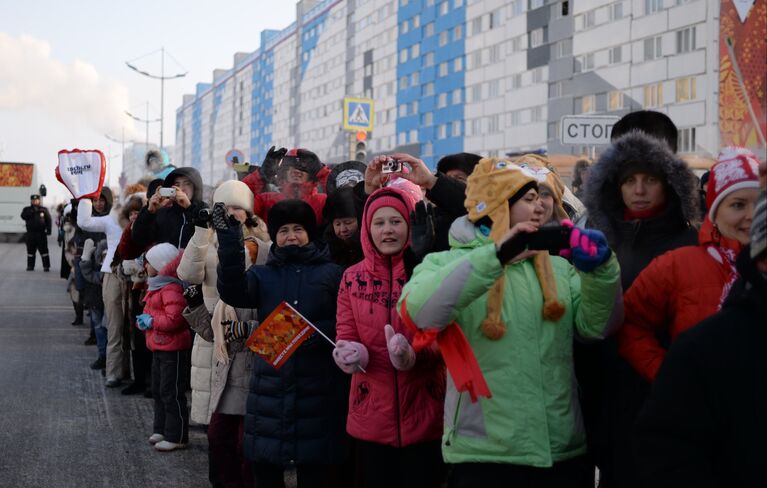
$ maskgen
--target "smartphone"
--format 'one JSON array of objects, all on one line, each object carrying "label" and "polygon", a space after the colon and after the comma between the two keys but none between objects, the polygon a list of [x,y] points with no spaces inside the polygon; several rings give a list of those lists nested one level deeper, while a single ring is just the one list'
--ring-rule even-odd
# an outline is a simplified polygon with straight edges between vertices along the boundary
[{"label": "smartphone", "polygon": [[386,174],[391,173],[402,172],[402,162],[394,159],[390,159],[383,163],[382,168],[382,173]]},{"label": "smartphone", "polygon": [[159,195],[162,197],[172,198],[175,197],[176,193],[176,188],[174,187],[161,187],[159,191]]},{"label": "smartphone", "polygon": [[537,232],[526,234],[527,249],[538,250],[546,250],[553,254],[558,254],[560,250],[565,249],[570,247],[570,236],[572,231],[572,227],[557,225],[547,225],[539,228]]}]

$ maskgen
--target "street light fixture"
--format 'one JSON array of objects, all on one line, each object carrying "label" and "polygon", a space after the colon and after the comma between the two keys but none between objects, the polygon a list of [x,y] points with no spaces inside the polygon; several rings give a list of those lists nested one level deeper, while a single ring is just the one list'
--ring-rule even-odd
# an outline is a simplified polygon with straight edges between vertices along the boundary
[{"label": "street light fixture", "polygon": [[164,59],[165,55],[164,47],[161,48],[161,71],[159,76],[139,69],[128,61],[126,64],[129,68],[144,76],[155,79],[159,79],[161,83],[161,107],[160,109],[161,113],[160,120],[161,124],[160,131],[160,150],[164,149],[163,148],[164,121],[164,84],[165,80],[180,78],[186,76],[189,72],[179,73],[172,75],[166,76],[164,70]]},{"label": "street light fixture", "polygon": [[[162,117],[154,119],[149,119],[149,102],[146,102],[146,118],[141,118],[137,116],[126,110],[125,114],[137,122],[144,123],[146,127],[145,132],[145,147],[148,152],[149,124],[155,122],[162,122]],[[162,128],[161,131],[162,134]]]}]

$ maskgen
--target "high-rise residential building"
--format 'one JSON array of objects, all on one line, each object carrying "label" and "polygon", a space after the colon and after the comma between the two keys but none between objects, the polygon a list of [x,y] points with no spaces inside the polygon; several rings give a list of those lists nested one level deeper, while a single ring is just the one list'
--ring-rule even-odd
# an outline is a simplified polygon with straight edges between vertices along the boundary
[{"label": "high-rise residential building", "polygon": [[418,155],[432,167],[442,155],[463,151],[492,155],[540,149],[555,153],[580,154],[590,148],[562,145],[559,136],[561,116],[577,114],[623,114],[642,107],[667,113],[680,128],[680,152],[717,153],[719,146],[720,1],[712,0],[304,0],[297,3],[297,20],[285,29],[262,31],[260,47],[252,53],[236,53],[232,69],[214,71],[212,82],[199,83],[194,95],[186,95],[177,111],[175,164],[197,167],[211,184],[232,174],[225,161],[226,152],[236,148],[258,165],[270,145],[309,148],[330,164],[350,159],[350,134],[342,129],[343,97],[371,98],[375,101],[374,128],[368,139],[368,155],[400,149]]}]

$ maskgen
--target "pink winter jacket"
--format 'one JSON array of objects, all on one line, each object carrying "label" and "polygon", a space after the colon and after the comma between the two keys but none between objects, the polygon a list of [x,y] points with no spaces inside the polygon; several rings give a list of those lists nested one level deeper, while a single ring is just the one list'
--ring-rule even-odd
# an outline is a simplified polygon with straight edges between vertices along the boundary
[{"label": "pink winter jacket", "polygon": [[[181,313],[186,306],[181,284],[177,282],[170,282],[158,290],[148,291],[145,297],[144,313],[149,314],[152,318],[152,327],[145,332],[147,348],[152,351],[178,351],[192,348],[192,339],[188,323]],[[183,254],[179,253],[177,257],[162,269],[158,276],[164,276],[177,279],[176,270]]]},{"label": "pink winter jacket", "polygon": [[353,373],[346,430],[352,436],[361,440],[399,447],[440,439],[442,434],[445,376],[444,364],[436,349],[423,350],[417,354],[415,366],[406,372],[396,370],[390,362],[383,328],[387,323],[412,342],[413,334],[405,328],[397,313],[396,306],[406,279],[402,253],[391,257],[385,257],[378,253],[371,241],[366,215],[371,202],[381,195],[392,194],[405,201],[408,208],[412,208],[412,204],[398,189],[384,188],[373,193],[366,203],[362,221],[361,241],[365,257],[363,261],[347,269],[344,274],[338,296],[337,309],[337,339],[361,342],[369,351],[369,362],[364,373]]}]

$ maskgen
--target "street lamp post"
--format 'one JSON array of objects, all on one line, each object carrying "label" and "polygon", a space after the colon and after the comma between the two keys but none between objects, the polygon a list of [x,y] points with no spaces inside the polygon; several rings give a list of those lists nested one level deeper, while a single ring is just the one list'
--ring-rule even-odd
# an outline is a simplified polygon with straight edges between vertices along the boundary
[{"label": "street lamp post", "polygon": [[137,122],[144,123],[146,128],[145,131],[145,148],[148,152],[149,124],[155,122],[162,122],[162,118],[149,119],[149,101],[146,104],[146,118],[141,118],[134,115],[128,111],[124,113]]},{"label": "street lamp post", "polygon": [[161,122],[160,131],[160,149],[162,152],[164,140],[163,138],[164,134],[164,84],[165,80],[185,77],[188,72],[165,76],[164,67],[164,63],[165,51],[163,46],[161,49],[161,71],[159,76],[139,69],[127,61],[126,65],[131,69],[142,75],[155,79],[159,79],[161,83],[161,99],[160,103],[161,107],[160,124]]}]

